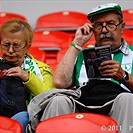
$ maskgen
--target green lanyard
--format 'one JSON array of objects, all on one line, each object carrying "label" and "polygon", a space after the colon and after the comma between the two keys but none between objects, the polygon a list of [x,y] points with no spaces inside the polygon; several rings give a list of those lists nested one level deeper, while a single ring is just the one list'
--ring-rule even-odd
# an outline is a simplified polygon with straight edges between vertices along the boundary
[{"label": "green lanyard", "polygon": [[83,57],[83,53],[81,51],[78,55],[76,65],[76,69],[75,67],[76,71],[75,72],[76,76],[76,80],[74,81],[76,81],[75,85],[78,86],[80,86],[79,83],[80,70],[81,70],[82,65],[81,61],[82,63],[84,59]]}]

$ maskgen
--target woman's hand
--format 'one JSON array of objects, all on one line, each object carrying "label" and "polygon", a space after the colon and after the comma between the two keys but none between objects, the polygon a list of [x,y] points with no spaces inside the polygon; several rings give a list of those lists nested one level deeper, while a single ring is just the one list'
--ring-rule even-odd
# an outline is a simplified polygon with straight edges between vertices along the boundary
[{"label": "woman's hand", "polygon": [[8,76],[12,76],[21,78],[23,82],[24,82],[28,81],[29,77],[29,73],[24,71],[21,67],[17,66],[18,67],[14,67],[9,69],[5,71],[4,71],[3,75]]}]

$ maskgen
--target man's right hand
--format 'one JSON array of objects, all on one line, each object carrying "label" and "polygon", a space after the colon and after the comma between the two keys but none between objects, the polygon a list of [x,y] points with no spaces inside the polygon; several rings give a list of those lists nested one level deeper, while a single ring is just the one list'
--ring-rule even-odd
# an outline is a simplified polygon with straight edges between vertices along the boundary
[{"label": "man's right hand", "polygon": [[84,24],[84,25],[78,28],[75,34],[75,39],[74,37],[73,43],[74,43],[81,47],[90,39],[93,33],[93,26],[91,24],[87,23]]}]

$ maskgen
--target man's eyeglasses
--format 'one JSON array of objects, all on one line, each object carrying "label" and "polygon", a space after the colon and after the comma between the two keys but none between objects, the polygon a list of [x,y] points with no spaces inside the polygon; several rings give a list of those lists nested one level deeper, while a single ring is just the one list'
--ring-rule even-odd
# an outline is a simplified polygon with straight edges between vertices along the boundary
[{"label": "man's eyeglasses", "polygon": [[122,21],[117,24],[112,23],[108,23],[104,26],[103,25],[103,23],[94,23],[93,25],[94,29],[93,27],[94,32],[99,33],[103,30],[103,29],[105,26],[106,30],[110,31],[111,32],[115,31],[117,29],[117,25],[118,26],[124,21]]},{"label": "man's eyeglasses", "polygon": [[22,50],[26,45],[24,47],[18,46],[20,45],[15,45],[5,44],[1,44],[1,48],[4,50],[9,51],[9,50],[12,45],[12,48],[14,52],[18,52]]}]

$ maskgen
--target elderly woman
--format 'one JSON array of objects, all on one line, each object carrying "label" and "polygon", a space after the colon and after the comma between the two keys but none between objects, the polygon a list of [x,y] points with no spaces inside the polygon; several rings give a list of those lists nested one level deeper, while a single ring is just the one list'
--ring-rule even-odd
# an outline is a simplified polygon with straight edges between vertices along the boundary
[{"label": "elderly woman", "polygon": [[[24,85],[33,96],[35,96],[47,90],[54,88],[52,76],[52,71],[50,67],[46,64],[37,60],[32,56],[27,54],[28,51],[31,46],[32,41],[33,37],[33,31],[31,27],[28,23],[21,20],[17,19],[14,18],[4,23],[0,28],[0,46],[2,57],[1,59],[0,57],[0,62],[5,62],[13,65],[14,67],[4,71],[3,75],[8,76],[10,76],[19,77],[22,81]],[[19,112],[13,116],[11,117],[14,119],[20,122],[22,126],[23,130],[24,133],[25,131],[26,126],[28,123],[28,113],[25,111],[21,111],[23,112]]]}]

